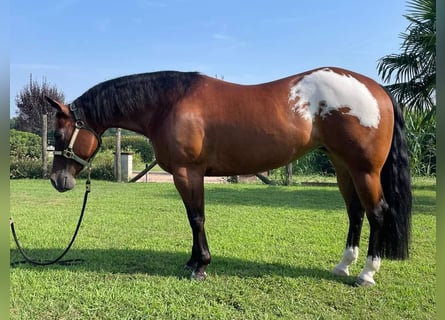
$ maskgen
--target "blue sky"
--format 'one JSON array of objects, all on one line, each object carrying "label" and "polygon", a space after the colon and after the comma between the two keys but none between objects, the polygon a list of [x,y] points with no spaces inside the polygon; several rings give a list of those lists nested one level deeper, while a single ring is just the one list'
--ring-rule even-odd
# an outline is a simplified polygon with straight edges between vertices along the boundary
[{"label": "blue sky", "polygon": [[33,1],[17,0],[10,2],[10,117],[15,116],[15,96],[29,81],[30,74],[39,82],[45,79],[62,91],[68,103],[97,83],[127,74],[165,70],[199,71],[208,75],[222,77],[227,81],[248,84],[266,82],[322,66],[340,66],[366,75],[379,81],[376,69],[378,59],[385,55],[399,52],[400,43],[399,34],[407,28],[408,22],[402,15],[406,13],[406,2],[401,0],[386,0],[358,1],[354,0],[326,1],[287,0],[283,1],[248,1],[136,0],[118,1],[86,0],[47,0]]}]

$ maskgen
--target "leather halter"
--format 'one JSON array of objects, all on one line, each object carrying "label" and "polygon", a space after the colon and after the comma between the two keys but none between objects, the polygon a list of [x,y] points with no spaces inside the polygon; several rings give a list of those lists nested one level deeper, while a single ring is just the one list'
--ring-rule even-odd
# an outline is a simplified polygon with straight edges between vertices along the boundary
[{"label": "leather halter", "polygon": [[[68,147],[63,150],[59,151],[54,151],[54,156],[62,156],[68,159],[71,159],[82,165],[84,167],[90,167],[93,160],[100,148],[101,144],[101,138],[93,129],[86,125],[84,121],[80,119],[80,116],[77,108],[74,103],[69,105],[69,110],[73,113],[75,122],[75,128],[70,140]],[[88,130],[94,135],[98,142],[97,147],[92,156],[87,160],[81,158],[75,153],[73,148],[79,132],[79,131],[83,129]]]}]

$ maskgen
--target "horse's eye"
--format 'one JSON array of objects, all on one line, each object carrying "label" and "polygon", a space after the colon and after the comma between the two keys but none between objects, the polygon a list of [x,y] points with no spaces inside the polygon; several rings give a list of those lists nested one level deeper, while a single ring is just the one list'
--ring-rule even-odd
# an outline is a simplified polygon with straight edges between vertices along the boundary
[{"label": "horse's eye", "polygon": [[59,132],[55,132],[54,134],[54,138],[57,139],[61,139],[63,136],[63,134]]}]

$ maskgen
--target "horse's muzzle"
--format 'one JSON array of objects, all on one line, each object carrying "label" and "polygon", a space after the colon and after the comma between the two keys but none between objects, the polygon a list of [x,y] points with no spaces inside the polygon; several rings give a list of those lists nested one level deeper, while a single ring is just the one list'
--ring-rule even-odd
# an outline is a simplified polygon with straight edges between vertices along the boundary
[{"label": "horse's muzzle", "polygon": [[50,175],[50,180],[53,186],[57,191],[62,192],[68,191],[74,188],[76,184],[76,180],[75,179],[72,175],[68,174],[58,173],[54,173]]}]

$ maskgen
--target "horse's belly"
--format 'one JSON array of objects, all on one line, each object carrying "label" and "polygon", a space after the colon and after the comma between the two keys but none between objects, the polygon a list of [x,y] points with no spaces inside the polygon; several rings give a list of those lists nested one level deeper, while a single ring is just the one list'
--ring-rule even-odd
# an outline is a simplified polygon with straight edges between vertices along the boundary
[{"label": "horse's belly", "polygon": [[256,144],[252,142],[243,144],[235,143],[226,148],[223,147],[215,148],[214,152],[208,155],[206,171],[206,175],[221,176],[243,174],[252,174],[276,168],[287,164],[296,158],[304,154],[311,149],[308,145],[302,145],[286,143],[264,143]]}]

